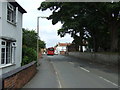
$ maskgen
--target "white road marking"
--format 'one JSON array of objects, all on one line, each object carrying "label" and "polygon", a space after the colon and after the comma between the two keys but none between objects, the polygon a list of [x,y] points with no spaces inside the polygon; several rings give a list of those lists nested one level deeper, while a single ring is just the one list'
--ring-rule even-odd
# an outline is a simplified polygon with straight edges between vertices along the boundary
[{"label": "white road marking", "polygon": [[75,64],[73,62],[69,62],[71,64]]},{"label": "white road marking", "polygon": [[87,72],[91,72],[90,71],[82,67],[80,67],[81,69]]},{"label": "white road marking", "polygon": [[59,88],[63,88],[62,87],[60,80],[58,76],[58,74],[59,73],[55,72],[57,77],[57,80],[59,84]]},{"label": "white road marking", "polygon": [[118,85],[104,78],[100,76],[98,77],[106,81],[107,82],[108,82],[118,87]]},{"label": "white road marking", "polygon": [[54,73],[57,75],[57,72]]},{"label": "white road marking", "polygon": [[52,64],[53,64],[53,62],[49,62]]},{"label": "white road marking", "polygon": [[[62,88],[62,87],[58,74],[56,70],[55,72],[57,79],[59,86],[58,88]],[[53,65],[55,71],[55,68],[53,64],[53,62],[50,63]]]}]

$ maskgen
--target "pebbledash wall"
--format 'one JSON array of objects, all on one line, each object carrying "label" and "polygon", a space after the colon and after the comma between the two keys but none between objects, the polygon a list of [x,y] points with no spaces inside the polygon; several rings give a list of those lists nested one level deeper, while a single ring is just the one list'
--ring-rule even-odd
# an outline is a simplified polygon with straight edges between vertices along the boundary
[{"label": "pebbledash wall", "polygon": [[[8,2],[4,2],[0,1],[0,75],[7,72],[15,69],[19,67],[21,67],[22,53],[22,21],[23,13],[27,13],[22,9],[24,11],[21,11],[21,8],[23,8],[16,3],[18,2],[9,2],[13,4],[10,5],[14,6],[12,5],[14,4],[17,5],[16,8],[16,22],[15,24],[8,22],[7,17],[7,6]],[[2,57],[1,55],[2,51],[1,53],[2,49],[1,51],[2,46],[1,41],[2,43],[3,37],[6,38],[8,39],[6,40],[10,40],[11,38],[17,41],[14,43],[16,43],[15,47],[16,45],[14,58],[12,58],[12,61],[8,64],[1,64],[1,57]],[[9,0],[5,0],[7,1]],[[17,9],[18,7],[18,11]]]},{"label": "pebbledash wall", "polygon": [[2,84],[2,89],[8,89],[21,88],[35,75],[37,71],[36,66],[36,62],[34,61],[28,64],[23,66],[11,71],[6,73],[2,75],[2,83],[1,86]]},{"label": "pebbledash wall", "polygon": [[118,61],[120,57],[120,55],[116,54],[107,54],[97,53],[93,53],[83,52],[85,53],[79,52],[71,52],[67,53],[71,56],[72,56],[85,60],[90,60],[90,61],[104,64],[111,65],[115,65],[113,66],[118,65]]},{"label": "pebbledash wall", "polygon": [[0,3],[0,33],[1,31],[0,36],[2,36],[2,18],[1,20],[2,16],[2,12],[1,14],[2,10],[2,3]]}]

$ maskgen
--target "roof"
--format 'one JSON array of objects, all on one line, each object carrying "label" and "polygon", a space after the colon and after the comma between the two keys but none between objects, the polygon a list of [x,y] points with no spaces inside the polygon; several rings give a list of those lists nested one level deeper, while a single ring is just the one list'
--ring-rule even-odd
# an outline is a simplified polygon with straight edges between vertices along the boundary
[{"label": "roof", "polygon": [[57,45],[62,46],[67,46],[72,44],[70,43],[60,43]]},{"label": "roof", "polygon": [[14,0],[13,1],[15,2],[11,2],[7,1],[15,7],[18,7],[18,10],[23,14],[24,13],[28,13],[24,10],[26,9],[24,9]]}]

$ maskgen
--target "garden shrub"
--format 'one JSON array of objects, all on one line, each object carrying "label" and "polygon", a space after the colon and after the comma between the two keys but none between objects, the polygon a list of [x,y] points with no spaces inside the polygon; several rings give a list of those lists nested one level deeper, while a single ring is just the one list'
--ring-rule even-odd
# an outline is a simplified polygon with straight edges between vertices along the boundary
[{"label": "garden shrub", "polygon": [[24,65],[29,63],[33,61],[36,61],[37,59],[37,52],[32,48],[26,47],[28,46],[23,46],[22,57],[22,65]]}]

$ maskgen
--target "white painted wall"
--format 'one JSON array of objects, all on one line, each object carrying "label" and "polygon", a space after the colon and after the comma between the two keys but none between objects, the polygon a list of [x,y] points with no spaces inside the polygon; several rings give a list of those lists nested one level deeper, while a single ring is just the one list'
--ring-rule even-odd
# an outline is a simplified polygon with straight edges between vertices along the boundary
[{"label": "white painted wall", "polygon": [[2,12],[1,14],[2,10],[2,3],[0,1],[0,37],[2,35],[1,31],[2,33],[2,18],[1,20],[2,16]]},{"label": "white painted wall", "polygon": [[55,51],[55,53],[60,54],[60,51],[66,51],[66,46],[58,46]]},{"label": "white painted wall", "polygon": [[16,49],[15,64],[15,65],[9,67],[3,68],[2,69],[2,73],[4,73],[19,67],[21,66],[22,52],[22,15],[19,11],[18,14],[18,16],[17,21],[18,21],[16,26],[13,25],[7,22],[7,4],[8,3],[4,2],[2,4],[2,19],[1,17],[2,23],[2,30],[1,28],[2,32],[2,35],[0,35],[1,36],[5,36],[16,39],[16,45],[17,45]]},{"label": "white painted wall", "polygon": [[[2,2],[0,2],[0,36],[2,36],[2,12],[1,14],[2,10]],[[0,76],[2,73],[2,69],[0,69]],[[0,61],[1,59],[1,50],[0,51]],[[1,49],[1,44],[0,43],[0,47]]]},{"label": "white painted wall", "polygon": [[[86,50],[87,50],[85,46],[82,46],[83,50],[84,53]],[[80,50],[80,45],[79,47],[79,52]]]}]

